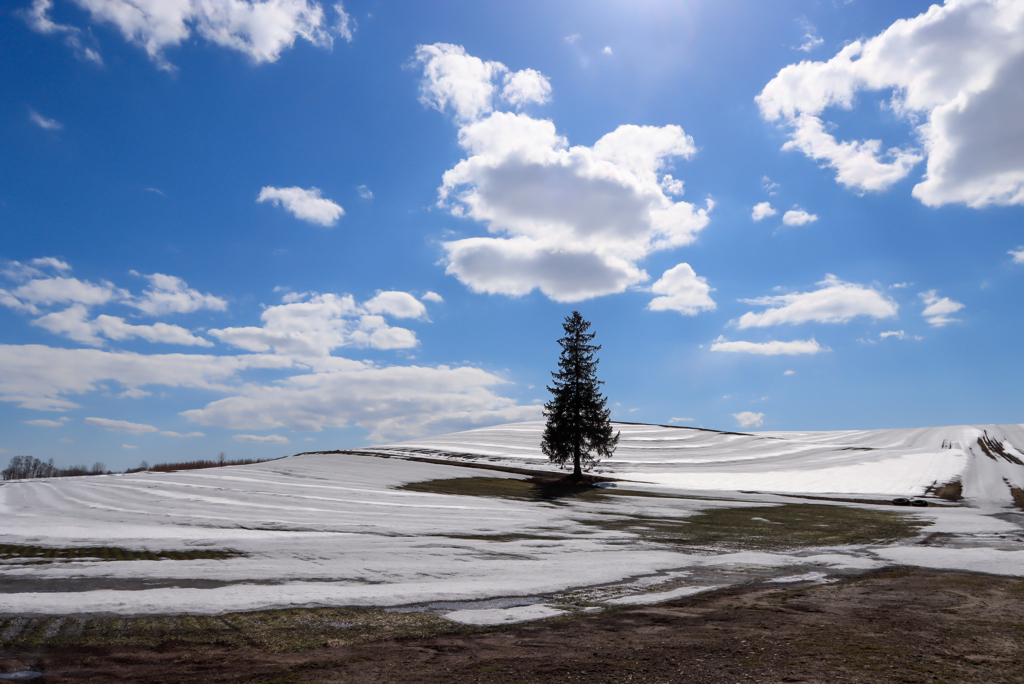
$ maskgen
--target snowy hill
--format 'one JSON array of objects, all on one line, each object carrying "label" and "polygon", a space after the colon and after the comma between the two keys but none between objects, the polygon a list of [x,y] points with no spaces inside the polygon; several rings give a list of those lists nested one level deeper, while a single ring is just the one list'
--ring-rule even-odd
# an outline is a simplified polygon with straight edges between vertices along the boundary
[{"label": "snowy hill", "polygon": [[[1024,515],[1011,509],[1011,488],[1024,486],[1021,426],[967,427],[859,432],[742,434],[621,423],[622,438],[616,457],[600,467],[611,475],[651,484],[620,484],[619,494],[559,501],[472,494],[466,482],[522,479],[522,475],[464,466],[488,462],[550,469],[539,449],[542,422],[499,426],[373,449],[378,452],[443,459],[441,464],[356,451],[313,453],[253,465],[186,471],[0,482],[0,615],[215,613],[306,605],[381,606],[539,596],[553,606],[577,605],[552,596],[584,587],[614,601],[652,591],[662,599],[758,578],[803,577],[875,568],[894,563],[1019,575],[1024,574]],[[779,550],[685,545],[651,536],[650,520],[675,529],[703,511],[751,509],[749,520],[771,525],[772,507],[809,504],[813,507],[902,514],[928,525],[921,534],[903,539]],[[769,493],[913,495],[958,480],[970,505],[904,509],[853,502],[811,503]],[[407,484],[461,480],[463,489],[406,488]],[[680,496],[633,496],[625,491],[647,489]],[[692,497],[679,489],[727,490]]]},{"label": "snowy hill", "polygon": [[[931,428],[852,431],[731,433],[692,428],[616,423],[622,435],[614,459],[603,462],[598,469],[609,475],[690,490],[731,490],[810,494],[877,494],[891,496],[918,496],[936,493],[943,485],[959,486],[963,497],[969,501],[1013,504],[1013,488],[1024,495],[1024,425],[955,426]],[[495,426],[374,448],[370,451],[394,454],[471,457],[532,467],[549,467],[539,447],[544,422],[535,421]]]}]

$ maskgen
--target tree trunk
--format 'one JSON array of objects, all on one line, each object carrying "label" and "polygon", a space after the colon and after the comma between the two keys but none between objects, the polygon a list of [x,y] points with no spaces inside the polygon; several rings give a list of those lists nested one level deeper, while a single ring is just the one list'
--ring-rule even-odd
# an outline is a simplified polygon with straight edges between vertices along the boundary
[{"label": "tree trunk", "polygon": [[582,479],[581,463],[581,459],[580,448],[578,442],[574,446],[574,468],[573,477],[576,479]]}]

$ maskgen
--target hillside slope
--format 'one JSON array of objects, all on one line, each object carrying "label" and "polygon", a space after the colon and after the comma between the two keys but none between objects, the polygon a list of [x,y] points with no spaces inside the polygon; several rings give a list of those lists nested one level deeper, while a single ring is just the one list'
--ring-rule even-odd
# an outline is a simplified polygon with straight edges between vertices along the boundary
[{"label": "hillside slope", "polygon": [[[615,423],[622,436],[613,459],[602,462],[598,469],[610,475],[690,490],[734,490],[810,494],[877,494],[891,496],[919,496],[936,493],[947,484],[946,495],[959,489],[965,500],[1013,505],[1015,492],[1020,506],[1024,506],[1024,425],[956,426],[930,428],[813,432],[731,433],[692,428]],[[547,461],[539,448],[544,422],[534,421],[490,427],[372,448],[377,452],[394,454],[477,457],[488,460],[538,466]]]}]

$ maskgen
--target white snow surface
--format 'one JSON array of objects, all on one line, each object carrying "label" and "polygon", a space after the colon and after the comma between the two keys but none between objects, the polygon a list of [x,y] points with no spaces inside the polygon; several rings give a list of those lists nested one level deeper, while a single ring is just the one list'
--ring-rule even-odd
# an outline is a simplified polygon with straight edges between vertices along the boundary
[{"label": "white snow surface", "polygon": [[[533,608],[486,616],[454,616],[460,620],[510,620],[542,608],[559,611],[557,595],[586,588],[618,587],[662,601],[694,588],[772,576],[844,572],[902,563],[1019,575],[1024,564],[1024,516],[1009,507],[1007,483],[1023,487],[1020,425],[831,433],[764,433],[750,435],[624,424],[617,456],[600,467],[609,475],[635,482],[619,482],[617,490],[644,489],[669,494],[700,494],[700,498],[610,496],[602,502],[567,500],[556,503],[414,492],[396,488],[405,483],[460,477],[523,477],[516,474],[463,466],[489,464],[550,468],[539,452],[541,423],[521,423],[347,453],[305,454],[262,464],[191,471],[3,482],[0,486],[0,543],[60,548],[102,546],[154,551],[206,549],[235,551],[242,555],[220,560],[103,561],[85,558],[34,565],[15,558],[0,561],[0,615],[219,613],[291,606],[395,606],[514,597],[543,597]],[[646,541],[632,533],[583,524],[612,514],[683,518],[710,507],[763,507],[800,500],[765,492],[922,494],[929,485],[961,479],[968,506],[898,509],[933,523],[917,537],[895,545],[809,549],[792,552],[713,552]],[[979,445],[980,437],[1000,445],[1000,454],[990,458]],[[934,532],[947,536],[943,546],[918,544]],[[447,459],[443,464],[413,461],[410,456]],[[678,578],[686,576],[688,588],[678,588]]]},{"label": "white snow surface", "polygon": [[470,609],[450,612],[443,615],[446,619],[465,624],[474,625],[486,625],[509,624],[531,621],[563,614],[567,611],[544,605],[527,605],[508,608],[498,608],[474,610]]},{"label": "white snow surface", "polygon": [[[1024,425],[954,426],[933,428],[796,432],[733,433],[681,427],[614,423],[621,436],[613,458],[602,462],[597,469],[607,475],[689,490],[750,491],[823,495],[866,494],[889,496],[923,496],[929,487],[960,480],[967,500],[1012,504],[1009,485],[1024,489]],[[489,427],[372,448],[375,452],[426,456],[463,455],[503,463],[545,467],[548,461],[539,448],[545,422],[533,421]],[[980,440],[1000,445],[1002,454],[983,447]]]},{"label": "white snow surface", "polygon": [[652,592],[632,595],[606,600],[605,603],[611,605],[647,605],[662,602],[696,594],[720,588],[717,584],[709,586],[687,586],[664,592]]}]

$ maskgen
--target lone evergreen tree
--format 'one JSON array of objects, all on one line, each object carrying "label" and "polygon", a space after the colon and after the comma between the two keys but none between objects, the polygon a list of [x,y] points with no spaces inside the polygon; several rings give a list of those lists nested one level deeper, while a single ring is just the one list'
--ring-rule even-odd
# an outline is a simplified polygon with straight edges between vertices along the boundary
[{"label": "lone evergreen tree", "polygon": [[553,462],[561,466],[571,459],[573,464],[573,479],[581,479],[583,466],[589,469],[599,462],[599,458],[611,458],[619,439],[619,433],[613,434],[605,399],[600,392],[601,381],[597,380],[596,368],[599,361],[594,355],[602,346],[590,344],[596,333],[587,333],[591,325],[576,310],[562,323],[566,336],[557,341],[562,349],[557,372],[552,372],[553,385],[546,387],[554,396],[543,408],[547,420],[541,446],[543,452]]}]

